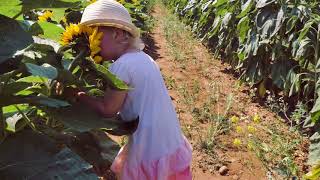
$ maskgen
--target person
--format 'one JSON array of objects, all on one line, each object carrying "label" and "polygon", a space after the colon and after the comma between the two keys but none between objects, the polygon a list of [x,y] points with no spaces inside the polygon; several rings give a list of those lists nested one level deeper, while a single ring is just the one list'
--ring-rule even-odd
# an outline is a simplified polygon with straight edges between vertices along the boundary
[{"label": "person", "polygon": [[93,108],[106,117],[112,117],[119,113],[123,120],[131,120],[139,118],[139,123],[137,129],[129,138],[128,144],[122,147],[111,166],[111,170],[117,175],[118,179],[129,180],[169,180],[178,179],[185,180],[192,179],[190,167],[192,156],[192,149],[190,144],[182,133],[174,106],[166,88],[164,81],[159,68],[155,61],[148,55],[142,51],[144,46],[140,38],[139,29],[133,24],[129,13],[125,7],[116,1],[110,0],[98,0],[85,8],[80,24],[90,26],[97,26],[100,32],[103,32],[103,37],[101,43],[101,56],[106,60],[112,60],[113,62],[110,67],[110,71],[122,80],[130,87],[128,91],[107,90],[103,99],[99,99],[90,96],[83,92],[78,92],[77,96],[80,101]]}]

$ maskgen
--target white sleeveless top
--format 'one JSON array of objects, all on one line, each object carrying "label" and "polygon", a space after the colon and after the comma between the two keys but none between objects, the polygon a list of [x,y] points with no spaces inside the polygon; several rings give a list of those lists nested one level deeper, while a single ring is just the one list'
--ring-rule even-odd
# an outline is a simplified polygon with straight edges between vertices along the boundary
[{"label": "white sleeveless top", "polygon": [[129,150],[129,156],[128,163],[134,166],[140,163],[139,161],[150,161],[158,159],[166,155],[174,152],[183,142],[183,138],[176,112],[171,99],[169,95],[159,68],[155,61],[148,55],[142,51],[138,52],[131,52],[123,55],[110,66],[110,71],[116,75],[134,89],[129,90],[120,114],[124,120],[131,120],[136,119],[139,115],[139,124],[135,133],[131,136]]}]

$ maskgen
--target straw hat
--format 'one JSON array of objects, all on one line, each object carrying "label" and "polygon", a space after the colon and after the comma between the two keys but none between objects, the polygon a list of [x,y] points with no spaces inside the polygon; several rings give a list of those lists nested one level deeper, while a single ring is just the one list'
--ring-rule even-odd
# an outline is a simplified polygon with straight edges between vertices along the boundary
[{"label": "straw hat", "polygon": [[94,3],[93,3],[86,7],[83,13],[80,24],[90,26],[109,26],[119,28],[127,31],[135,37],[139,37],[140,35],[139,30],[132,22],[131,17],[129,13],[125,7],[116,1],[112,0],[99,0]]}]

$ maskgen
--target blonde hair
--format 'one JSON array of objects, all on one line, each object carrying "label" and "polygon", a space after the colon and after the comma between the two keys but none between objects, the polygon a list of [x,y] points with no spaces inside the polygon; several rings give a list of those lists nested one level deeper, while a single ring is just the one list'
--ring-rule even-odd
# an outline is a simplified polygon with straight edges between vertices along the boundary
[{"label": "blonde hair", "polygon": [[142,40],[138,35],[138,37],[134,37],[131,33],[125,30],[119,28],[113,27],[104,26],[109,28],[111,29],[113,33],[112,35],[114,38],[116,34],[115,29],[119,29],[123,31],[125,33],[126,41],[120,42],[123,44],[127,44],[129,45],[129,49],[142,50],[145,48],[145,45]]},{"label": "blonde hair", "polygon": [[129,39],[129,47],[133,49],[139,50],[143,50],[145,47],[145,45],[140,37],[132,37],[132,35]]},{"label": "blonde hair", "polygon": [[145,45],[141,39],[140,37],[134,37],[127,31],[123,30],[125,33],[127,41],[122,43],[129,44],[129,48],[131,49],[142,50],[144,49]]}]

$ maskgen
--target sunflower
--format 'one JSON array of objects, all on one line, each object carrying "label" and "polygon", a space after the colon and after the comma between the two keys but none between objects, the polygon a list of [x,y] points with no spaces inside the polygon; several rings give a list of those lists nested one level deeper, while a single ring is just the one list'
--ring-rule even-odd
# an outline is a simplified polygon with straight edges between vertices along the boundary
[{"label": "sunflower", "polygon": [[97,55],[101,50],[100,46],[101,42],[101,37],[102,39],[103,34],[102,32],[98,32],[98,27],[94,27],[94,28],[91,27],[78,24],[69,24],[71,25],[67,26],[65,32],[63,32],[60,42],[62,45],[66,45],[72,42],[78,38],[80,37],[84,37],[88,40],[88,44],[90,51],[90,56],[93,60],[94,62],[99,63],[103,60],[102,57]]},{"label": "sunflower", "polygon": [[52,11],[46,10],[42,15],[38,16],[38,20],[42,22],[43,20],[43,22],[46,21],[53,16],[53,15]]},{"label": "sunflower", "polygon": [[117,0],[118,2],[124,5],[126,2],[125,0]]},{"label": "sunflower", "polygon": [[90,4],[96,2],[98,0],[88,0],[88,1]]},{"label": "sunflower", "polygon": [[101,50],[100,46],[101,42],[101,41],[103,34],[102,32],[98,32],[98,27],[94,27],[92,33],[89,37],[89,45],[91,53],[90,55],[94,60],[96,63],[100,63],[102,61],[102,57],[101,56],[97,56],[97,55]]}]

